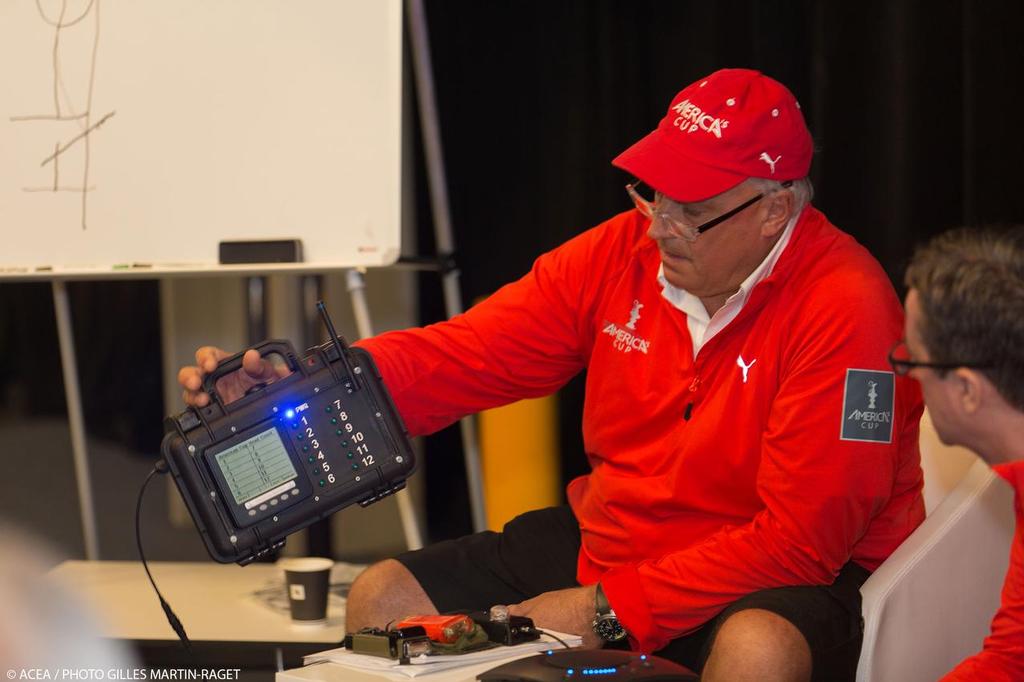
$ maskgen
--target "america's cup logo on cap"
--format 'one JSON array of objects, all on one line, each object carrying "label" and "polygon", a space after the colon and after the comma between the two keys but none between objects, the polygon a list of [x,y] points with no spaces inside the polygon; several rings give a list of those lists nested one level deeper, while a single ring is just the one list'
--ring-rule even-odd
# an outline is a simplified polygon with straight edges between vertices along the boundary
[{"label": "america's cup logo on cap", "polygon": [[672,122],[676,127],[687,133],[692,133],[698,130],[704,131],[713,135],[717,138],[721,139],[723,129],[727,128],[729,124],[728,120],[708,114],[687,98],[671,107],[679,116]]}]

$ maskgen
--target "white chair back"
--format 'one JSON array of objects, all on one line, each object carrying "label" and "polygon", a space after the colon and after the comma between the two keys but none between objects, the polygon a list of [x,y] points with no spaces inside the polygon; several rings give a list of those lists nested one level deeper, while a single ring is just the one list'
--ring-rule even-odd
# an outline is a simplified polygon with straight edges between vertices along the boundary
[{"label": "white chair back", "polygon": [[862,587],[865,634],[856,678],[858,682],[934,682],[968,656],[979,651],[1000,602],[1001,589],[1008,566],[1015,521],[1012,488],[975,455],[962,448],[950,448],[940,443],[926,413],[921,425],[922,466],[924,470],[926,507],[929,513],[922,525],[881,565]]}]

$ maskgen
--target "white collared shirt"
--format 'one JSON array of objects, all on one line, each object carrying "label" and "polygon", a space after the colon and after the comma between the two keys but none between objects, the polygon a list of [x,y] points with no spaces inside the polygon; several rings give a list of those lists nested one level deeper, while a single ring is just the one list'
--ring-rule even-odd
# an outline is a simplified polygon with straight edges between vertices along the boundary
[{"label": "white collared shirt", "polygon": [[755,285],[768,277],[789,242],[800,215],[798,212],[787,224],[782,236],[758,267],[740,284],[739,289],[726,300],[725,304],[710,317],[702,301],[696,296],[683,289],[675,287],[668,282],[664,275],[664,264],[659,267],[658,280],[662,287],[662,295],[675,307],[687,315],[687,325],[692,341],[694,358],[696,357],[701,347],[733,321],[747,301]]}]

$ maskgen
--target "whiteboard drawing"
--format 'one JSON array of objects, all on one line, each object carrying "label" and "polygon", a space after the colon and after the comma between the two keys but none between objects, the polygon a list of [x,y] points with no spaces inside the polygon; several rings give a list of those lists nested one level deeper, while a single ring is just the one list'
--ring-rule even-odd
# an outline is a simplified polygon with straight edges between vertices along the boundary
[{"label": "whiteboard drawing", "polygon": [[230,270],[219,262],[220,241],[302,239],[304,261],[289,270],[391,265],[401,254],[403,113],[402,0],[64,0],[0,0],[0,222],[12,236],[0,251],[0,278],[55,271],[94,277],[123,265],[144,266],[126,276],[141,276],[143,270],[178,274]]},{"label": "whiteboard drawing", "polygon": [[[53,126],[54,147],[41,153],[39,167],[47,173],[48,184],[21,187],[24,192],[70,192],[81,194],[81,229],[87,229],[88,194],[96,188],[90,184],[91,136],[116,113],[111,111],[98,118],[93,115],[92,106],[100,28],[100,0],[35,0],[36,8],[40,19],[53,28],[52,55],[52,112],[9,117],[12,123]],[[68,182],[62,178],[75,178]],[[72,161],[72,153],[78,157]]]}]

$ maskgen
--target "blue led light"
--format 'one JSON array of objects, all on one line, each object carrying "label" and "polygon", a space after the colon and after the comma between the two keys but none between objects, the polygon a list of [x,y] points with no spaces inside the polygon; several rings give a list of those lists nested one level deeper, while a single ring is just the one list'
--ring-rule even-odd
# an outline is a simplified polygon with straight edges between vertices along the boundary
[{"label": "blue led light", "polygon": [[292,419],[295,415],[295,413],[293,409],[289,409],[285,411],[285,417],[288,419]]},{"label": "blue led light", "polygon": [[643,661],[647,660],[647,656],[646,654],[642,654],[640,657],[640,660]]},{"label": "blue led light", "polygon": [[568,668],[565,675],[570,676],[574,674],[574,669],[572,668]]}]

